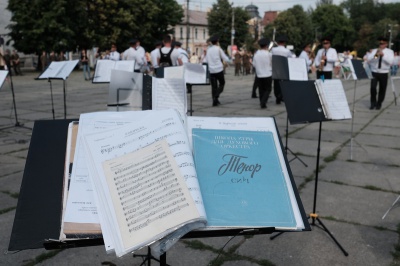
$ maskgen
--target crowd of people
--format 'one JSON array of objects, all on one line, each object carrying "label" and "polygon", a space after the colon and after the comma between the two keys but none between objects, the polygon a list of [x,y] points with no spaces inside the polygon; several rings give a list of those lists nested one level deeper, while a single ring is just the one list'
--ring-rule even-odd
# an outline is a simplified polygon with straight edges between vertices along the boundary
[{"label": "crowd of people", "polygon": [[[288,38],[284,35],[279,36],[272,42],[265,38],[259,39],[259,50],[253,54],[247,51],[234,51],[230,59],[219,45],[219,39],[216,35],[208,38],[207,45],[200,56],[195,53],[190,54],[182,47],[182,43],[172,40],[171,36],[167,35],[162,40],[155,42],[152,51],[147,53],[140,43],[140,39],[133,39],[127,44],[128,48],[120,53],[115,43],[111,44],[110,48],[103,51],[97,49],[93,57],[95,67],[97,60],[135,60],[134,72],[156,74],[159,67],[178,66],[188,62],[193,63],[207,63],[210,75],[212,106],[220,105],[219,98],[224,89],[225,83],[225,70],[229,63],[233,64],[235,69],[235,76],[255,74],[251,97],[259,99],[261,108],[267,108],[267,102],[273,89],[276,105],[284,101],[280,86],[280,80],[272,80],[272,55],[287,57],[297,57],[294,53],[287,48]],[[398,53],[388,48],[388,39],[380,36],[378,48],[369,50],[364,57],[364,67],[372,76],[370,88],[370,109],[380,109],[385,98],[388,76],[396,76],[400,64]],[[355,52],[345,51],[339,54],[331,45],[331,37],[323,37],[320,41],[322,46],[319,50],[315,51],[316,46],[306,43],[298,58],[304,58],[309,75],[316,74],[315,79],[331,79],[334,75],[337,79],[342,75],[347,79],[352,74],[348,62],[355,56]],[[12,69],[15,75],[22,75],[20,67],[20,59],[16,50],[11,54],[8,48],[4,54],[0,54],[0,69]],[[56,55],[53,50],[49,55],[44,50],[40,58],[40,65],[42,70],[49,66],[52,61],[62,61],[67,59],[63,51]],[[86,49],[80,51],[80,60],[85,80],[91,80],[90,63],[90,58]],[[257,97],[257,88],[259,92]]]}]

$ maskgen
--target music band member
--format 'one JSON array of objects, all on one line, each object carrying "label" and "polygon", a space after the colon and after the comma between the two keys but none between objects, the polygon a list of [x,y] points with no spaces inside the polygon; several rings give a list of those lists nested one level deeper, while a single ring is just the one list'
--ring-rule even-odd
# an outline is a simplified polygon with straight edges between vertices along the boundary
[{"label": "music band member", "polygon": [[317,79],[332,79],[332,71],[334,70],[335,64],[338,60],[338,57],[336,49],[332,48],[331,45],[331,38],[329,37],[325,37],[321,39],[322,47],[323,48],[319,49],[315,58],[314,63],[317,69]]},{"label": "music band member", "polygon": [[[372,72],[372,76],[374,77],[371,81],[370,94],[370,98],[371,104],[370,109],[375,109],[379,110],[385,97],[388,77],[388,74],[390,70],[390,67],[393,62],[394,58],[394,53],[392,49],[387,48],[388,44],[388,39],[384,37],[378,37],[379,47],[375,49],[368,55],[367,60],[370,66]],[[376,98],[377,92],[377,86],[379,82],[379,88],[378,99]]]},{"label": "music band member", "polygon": [[314,59],[314,56],[311,50],[311,46],[308,42],[307,44],[303,45],[303,51],[300,53],[299,58],[302,58],[306,61],[307,71],[309,74],[311,71],[310,69]]}]

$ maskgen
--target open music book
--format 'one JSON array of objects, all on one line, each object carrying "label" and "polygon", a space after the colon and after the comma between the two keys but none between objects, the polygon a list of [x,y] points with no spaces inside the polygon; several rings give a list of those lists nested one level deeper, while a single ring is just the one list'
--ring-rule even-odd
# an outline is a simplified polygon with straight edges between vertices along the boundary
[{"label": "open music book", "polygon": [[134,72],[134,68],[135,62],[134,60],[122,60],[118,61],[103,59],[104,60],[99,60],[97,61],[94,75],[92,82],[95,83],[109,83],[111,78],[111,70],[114,69],[121,70],[129,72]]},{"label": "open music book", "polygon": [[282,56],[276,55],[272,55],[272,66],[273,64],[272,73],[272,78],[280,80],[308,80],[308,76],[307,65],[305,59],[301,58],[289,58]]},{"label": "open music book", "polygon": [[[106,249],[121,256],[158,241],[164,241],[159,247],[175,241],[191,230],[212,230],[228,228],[273,228],[286,231],[299,231],[309,228],[302,204],[298,196],[289,167],[285,159],[274,118],[237,118],[187,117],[187,122],[183,123],[181,117],[174,109],[159,111],[109,112],[82,114],[80,118],[71,182],[67,203],[65,221],[79,223],[100,223]],[[97,208],[90,211],[84,209],[88,206]]]},{"label": "open music book", "polygon": [[61,79],[66,80],[70,74],[76,66],[78,64],[79,60],[74,60],[70,61],[53,61],[40,75],[37,79]]},{"label": "open music book", "polygon": [[341,80],[338,79],[324,80],[319,79],[315,81],[315,85],[322,107],[324,113],[326,118],[334,120],[351,119],[351,115],[349,107],[347,100]]}]

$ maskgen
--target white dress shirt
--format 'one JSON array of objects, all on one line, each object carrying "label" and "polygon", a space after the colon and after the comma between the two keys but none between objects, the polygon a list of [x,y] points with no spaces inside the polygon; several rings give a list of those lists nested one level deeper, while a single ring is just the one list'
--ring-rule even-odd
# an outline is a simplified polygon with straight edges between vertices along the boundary
[{"label": "white dress shirt", "polygon": [[307,67],[307,71],[309,71],[313,61],[309,58],[309,56],[307,52],[303,50],[300,54],[299,57],[300,58],[301,58],[305,59]]},{"label": "white dress shirt", "polygon": [[153,68],[157,68],[159,67],[158,63],[159,53],[159,48],[155,48],[155,49],[151,51],[150,55]]},{"label": "white dress shirt", "polygon": [[143,65],[147,65],[147,59],[146,61],[145,51],[143,47],[139,46],[138,46],[134,49],[136,49],[135,56],[134,54],[135,66],[135,70],[140,70],[140,69]]},{"label": "white dress shirt", "polygon": [[135,55],[136,51],[135,48],[131,47],[129,48],[123,52],[123,60],[135,60]]},{"label": "white dress shirt", "polygon": [[223,71],[223,65],[221,60],[225,61],[226,62],[230,62],[230,60],[228,57],[218,45],[213,45],[209,47],[208,46],[206,58],[208,64],[209,70],[210,73],[215,74],[213,73],[218,73]]},{"label": "white dress shirt", "polygon": [[277,55],[286,57],[290,58],[293,57],[292,52],[284,46],[282,45],[278,45],[280,46],[274,47],[271,49],[271,54],[273,55]]},{"label": "white dress shirt", "polygon": [[372,72],[379,73],[389,73],[390,67],[392,65],[394,58],[394,54],[393,50],[386,48],[385,47],[382,51],[384,55],[382,56],[381,67],[380,69],[379,66],[379,56],[378,58],[374,58],[376,53],[377,53],[378,49],[375,49],[368,55],[367,60],[370,66]]},{"label": "white dress shirt", "polygon": [[110,60],[119,61],[120,59],[120,53],[116,51],[112,51],[114,52],[110,52],[109,58]]},{"label": "white dress shirt", "polygon": [[327,62],[323,69],[323,71],[324,71],[328,72],[333,70],[335,63],[339,61],[336,49],[330,47],[326,50],[323,48],[318,50],[317,54],[314,61],[316,67],[318,68],[323,54],[326,52],[326,60]]},{"label": "white dress shirt", "polygon": [[254,54],[253,59],[252,65],[254,66],[258,78],[262,78],[271,77],[272,75],[272,57],[271,53],[267,50],[266,49],[263,49],[259,50]]}]

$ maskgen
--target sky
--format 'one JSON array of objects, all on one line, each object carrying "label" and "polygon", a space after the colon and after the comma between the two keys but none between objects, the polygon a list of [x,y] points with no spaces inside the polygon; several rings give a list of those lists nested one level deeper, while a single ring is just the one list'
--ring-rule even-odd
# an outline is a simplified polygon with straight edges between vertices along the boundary
[{"label": "sky", "polygon": [[[234,6],[238,6],[245,7],[250,4],[257,5],[260,16],[262,17],[265,11],[283,11],[297,4],[301,4],[305,11],[310,7],[315,8],[315,4],[317,0],[256,0],[252,1],[238,0],[228,0],[229,2],[233,2]],[[201,10],[205,11],[209,8],[211,8],[213,4],[217,2],[216,0],[189,0],[189,6],[190,10],[195,10],[197,7]],[[400,2],[400,0],[379,0],[379,2],[384,3],[391,3]],[[333,3],[337,5],[344,1],[341,0],[334,0]],[[178,3],[181,4],[187,3],[187,0],[177,0]]]}]

